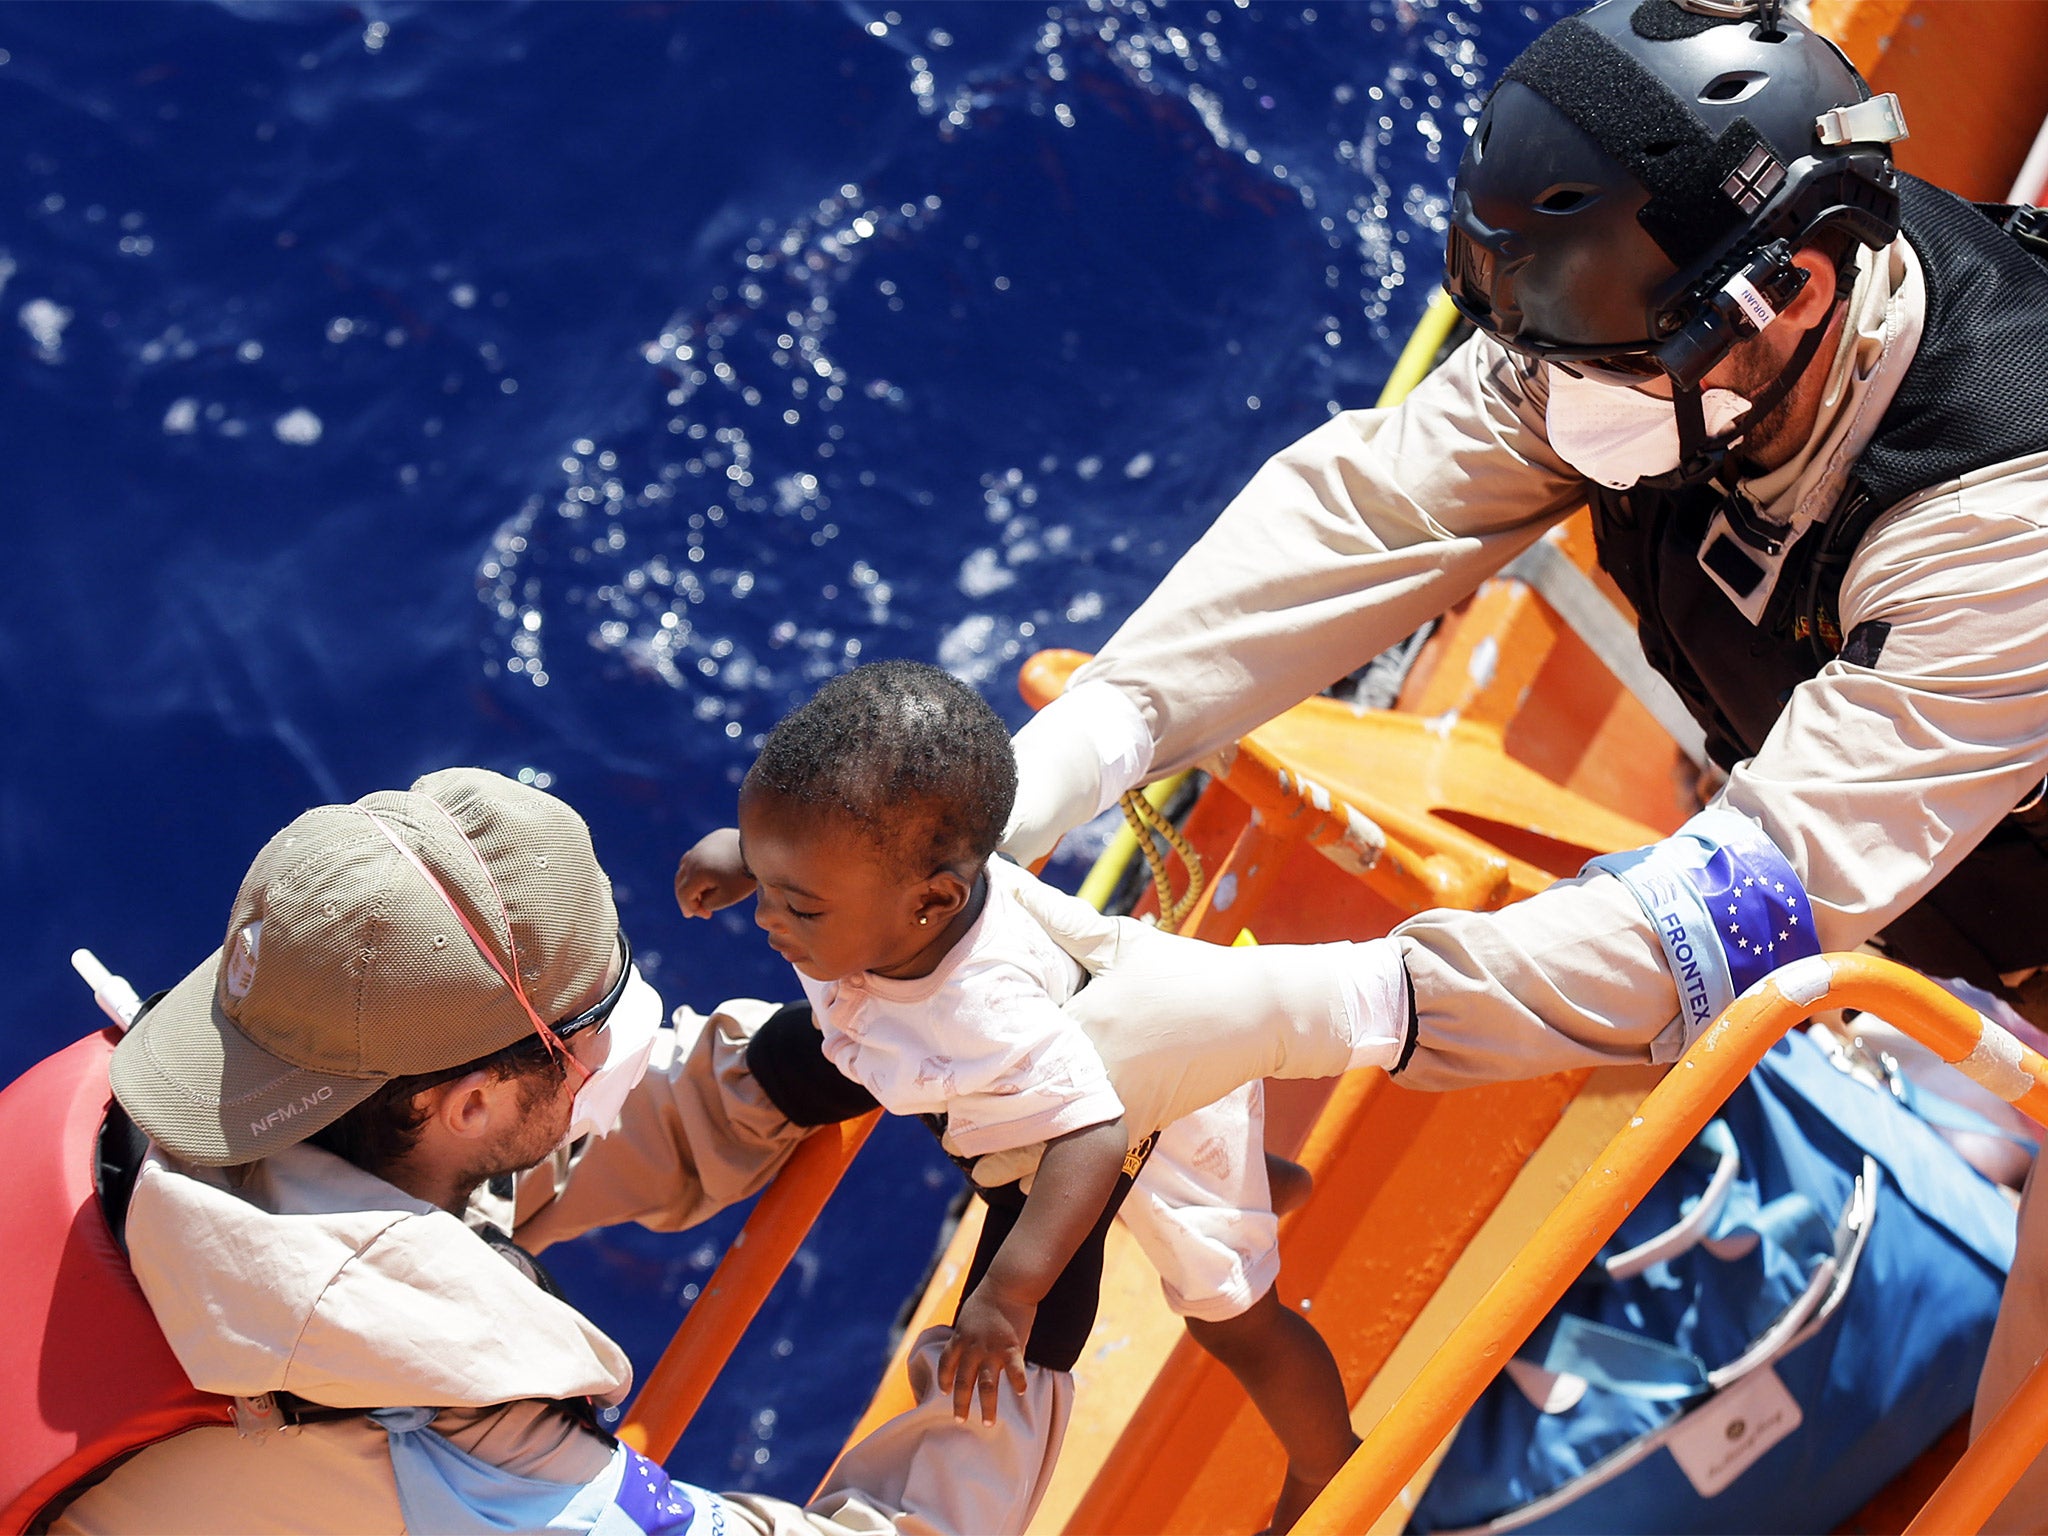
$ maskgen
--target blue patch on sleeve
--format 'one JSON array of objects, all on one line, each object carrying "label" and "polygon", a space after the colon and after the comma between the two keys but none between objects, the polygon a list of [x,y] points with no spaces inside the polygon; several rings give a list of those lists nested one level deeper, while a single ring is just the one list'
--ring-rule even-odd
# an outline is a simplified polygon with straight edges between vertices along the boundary
[{"label": "blue patch on sleeve", "polygon": [[399,1408],[375,1410],[369,1416],[387,1430],[401,1510],[408,1530],[446,1536],[506,1536],[511,1533],[582,1532],[592,1536],[719,1536],[728,1529],[723,1502],[714,1494],[671,1479],[661,1467],[624,1445],[617,1445],[603,1472],[585,1484],[568,1484],[524,1476],[475,1457],[433,1430],[434,1409]]},{"label": "blue patch on sleeve", "polygon": [[1680,996],[1685,1038],[1689,1043],[1734,999],[1779,966],[1820,953],[1810,905],[1798,878],[1783,855],[1752,820],[1727,810],[1711,809],[1694,816],[1671,837],[1649,847],[1595,858],[1581,873],[1612,873],[1630,888],[1656,930]]}]

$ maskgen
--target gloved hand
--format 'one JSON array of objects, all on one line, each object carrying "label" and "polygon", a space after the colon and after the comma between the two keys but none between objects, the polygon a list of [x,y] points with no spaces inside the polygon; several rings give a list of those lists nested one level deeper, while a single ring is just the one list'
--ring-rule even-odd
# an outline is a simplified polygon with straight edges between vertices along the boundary
[{"label": "gloved hand", "polygon": [[1397,1065],[1406,1041],[1410,1014],[1408,981],[1396,941],[1229,947],[1167,934],[1133,919],[1105,917],[1080,900],[1035,880],[1019,885],[1017,897],[1059,946],[1091,973],[1092,981],[1065,1006],[1101,1054],[1132,1129],[1161,1127],[1260,1077],[1333,1077],[1354,1067]]},{"label": "gloved hand", "polygon": [[1018,773],[1017,796],[1001,848],[1028,866],[1047,855],[1065,832],[1087,821],[1117,801],[1142,778],[1152,761],[1152,738],[1141,711],[1121,691],[1106,683],[1092,682],[1073,688],[1047,704],[1012,738]]}]

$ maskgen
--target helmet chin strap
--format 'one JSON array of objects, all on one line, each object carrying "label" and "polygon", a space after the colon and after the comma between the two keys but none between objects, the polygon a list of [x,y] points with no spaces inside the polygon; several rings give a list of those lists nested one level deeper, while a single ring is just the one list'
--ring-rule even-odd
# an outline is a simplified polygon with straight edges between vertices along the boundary
[{"label": "helmet chin strap", "polygon": [[1704,387],[1699,383],[1688,385],[1673,384],[1673,402],[1680,442],[1680,466],[1664,483],[1680,488],[1725,475],[1730,450],[1789,395],[1801,380],[1830,329],[1836,306],[1831,305],[1826,316],[1807,330],[1785,366],[1770,385],[1752,400],[1750,408],[1719,437],[1712,437],[1706,432],[1703,407]]}]

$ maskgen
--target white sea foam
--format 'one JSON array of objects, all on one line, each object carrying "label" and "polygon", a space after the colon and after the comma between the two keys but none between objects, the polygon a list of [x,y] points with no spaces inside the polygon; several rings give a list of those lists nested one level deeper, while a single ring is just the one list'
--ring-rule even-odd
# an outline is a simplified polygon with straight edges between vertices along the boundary
[{"label": "white sea foam", "polygon": [[64,332],[74,318],[74,311],[47,298],[34,298],[20,306],[17,317],[22,328],[36,345],[38,355],[44,362],[55,362],[61,358]]},{"label": "white sea foam", "polygon": [[957,582],[961,591],[969,597],[980,598],[1014,585],[1016,577],[1014,572],[1006,568],[993,548],[980,548],[972,552],[961,565]]},{"label": "white sea foam", "polygon": [[299,446],[310,446],[320,441],[324,428],[321,419],[309,409],[298,407],[277,418],[273,424],[273,431],[279,442]]}]

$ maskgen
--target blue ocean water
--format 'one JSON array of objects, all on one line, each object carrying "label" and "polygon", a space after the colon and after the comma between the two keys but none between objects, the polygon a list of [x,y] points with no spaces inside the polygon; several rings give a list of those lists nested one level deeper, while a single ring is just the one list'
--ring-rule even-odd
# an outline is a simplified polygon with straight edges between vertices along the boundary
[{"label": "blue ocean water", "polygon": [[[644,970],[672,1002],[794,991],[742,909],[686,926],[667,894],[676,855],[723,821],[758,736],[823,678],[864,658],[934,659],[972,680],[1014,721],[1018,661],[1040,646],[1096,646],[1266,456],[1337,409],[1368,403],[1438,276],[1448,179],[1485,84],[1560,9],[1483,3],[623,4],[25,4],[0,6],[0,420],[7,597],[0,615],[0,847],[6,890],[0,961],[11,981],[0,1081],[95,1024],[64,957],[84,944],[149,991],[209,954],[249,856],[292,815],[455,763],[482,764],[554,788],[589,818]],[[922,1273],[958,1177],[917,1127],[880,1131],[671,1462],[695,1481],[803,1495],[871,1391],[900,1302]],[[738,1225],[737,1214],[683,1236],[608,1233],[550,1257],[577,1300],[648,1365]]]}]

